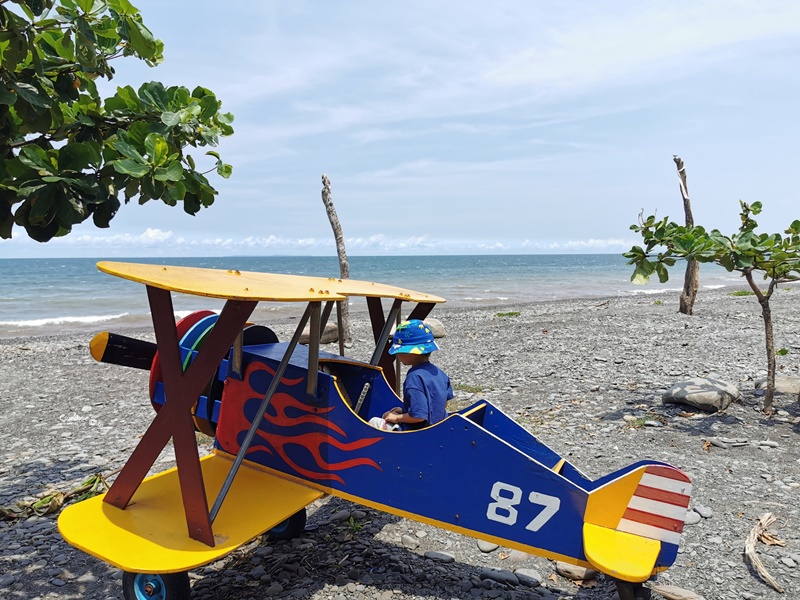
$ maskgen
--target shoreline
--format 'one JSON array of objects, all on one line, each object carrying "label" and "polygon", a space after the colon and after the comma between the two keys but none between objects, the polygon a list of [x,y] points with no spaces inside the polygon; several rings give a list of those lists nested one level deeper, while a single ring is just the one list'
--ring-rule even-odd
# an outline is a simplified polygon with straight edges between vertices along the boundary
[{"label": "shoreline", "polygon": [[[146,331],[152,328],[149,313],[132,315],[112,315],[91,317],[92,321],[86,322],[87,317],[70,316],[56,317],[45,317],[35,320],[47,322],[40,325],[0,324],[0,344],[4,340],[78,335],[110,330],[121,332],[126,331]],[[590,301],[604,301],[614,299],[652,298],[654,301],[672,296],[679,297],[680,288],[661,289],[654,287],[642,286],[634,291],[626,291],[615,294],[596,294],[517,301],[513,300],[477,301],[454,300],[438,305],[433,312],[456,310],[472,310],[493,309],[499,311],[507,310],[525,306],[552,303]],[[262,303],[256,309],[254,320],[272,321],[271,317],[277,317],[278,322],[297,317],[303,312],[299,305],[281,304],[278,308],[266,309],[267,303]],[[716,293],[729,293],[749,289],[745,282],[735,285],[716,285],[705,288],[700,287],[698,295]],[[367,314],[367,307],[362,303],[349,305],[351,314]],[[210,298],[209,309],[218,311],[220,305],[217,299]],[[176,315],[182,316],[198,309],[176,310]],[[203,299],[196,297],[195,302]]]},{"label": "shoreline", "polygon": [[[486,397],[593,480],[642,458],[662,460],[685,470],[693,480],[692,509],[710,509],[712,516],[686,526],[677,563],[659,577],[659,582],[695,591],[708,600],[776,599],[800,594],[800,409],[795,396],[775,395],[776,417],[768,418],[759,413],[761,398],[753,383],[766,372],[763,323],[758,303],[753,296],[731,296],[727,290],[700,291],[692,318],[678,313],[678,295],[582,298],[475,307],[437,306],[431,314],[447,328],[433,361],[449,374],[456,390],[456,406]],[[263,598],[272,584],[311,600],[334,600],[339,597],[374,598],[376,593],[391,593],[391,600],[473,598],[481,568],[537,570],[546,579],[554,570],[549,560],[497,550],[483,553],[472,539],[329,498],[309,516],[308,547],[300,552],[288,544],[266,542],[193,573],[196,598],[213,599],[226,587],[229,598]],[[0,504],[4,505],[52,486],[66,490],[93,472],[110,473],[119,468],[153,417],[147,394],[148,372],[95,363],[88,353],[88,341],[98,331],[0,339],[0,396],[8,400],[0,421]],[[0,594],[10,598],[103,598],[120,596],[115,570],[67,545],[58,535],[52,515],[18,523],[0,521]],[[661,393],[676,382],[709,374],[738,386],[743,398],[721,413],[704,414],[680,405],[662,405]],[[800,377],[800,289],[779,290],[772,300],[776,348],[788,348],[788,355],[778,358],[779,376]],[[758,545],[757,549],[768,570],[788,591],[780,595],[760,580],[741,558],[744,542],[756,519],[767,511],[779,517],[772,531],[787,547]],[[507,599],[558,598],[608,600],[614,592],[606,580],[593,589],[581,589],[559,577],[545,593],[521,586],[491,588]],[[307,577],[253,576],[266,557],[280,557],[298,564],[316,565]],[[331,540],[342,534],[331,517],[337,511],[358,509],[363,528],[354,533],[359,550]],[[368,360],[371,333],[365,313],[353,318],[354,357]],[[440,581],[402,579],[399,563],[428,574],[438,569]],[[294,328],[294,318],[264,322],[287,340]],[[439,564],[423,557],[428,550],[454,554],[454,563]],[[723,448],[705,443],[712,439],[746,440],[742,446]],[[152,336],[150,327],[117,332]],[[651,421],[657,425],[633,427],[631,419]],[[167,455],[156,466],[160,471],[171,463]],[[418,546],[405,546],[409,535]]]}]

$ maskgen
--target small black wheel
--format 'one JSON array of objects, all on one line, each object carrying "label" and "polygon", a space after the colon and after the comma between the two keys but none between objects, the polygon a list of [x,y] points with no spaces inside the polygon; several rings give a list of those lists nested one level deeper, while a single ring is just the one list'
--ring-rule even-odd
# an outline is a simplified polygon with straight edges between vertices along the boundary
[{"label": "small black wheel", "polygon": [[189,600],[191,593],[189,582],[188,572],[183,572],[167,574],[150,574],[123,572],[122,585],[125,600]]},{"label": "small black wheel", "polygon": [[290,540],[299,536],[304,532],[306,523],[306,509],[304,508],[299,511],[274,527],[267,532],[271,538],[281,540]]},{"label": "small black wheel", "polygon": [[651,590],[640,583],[635,583],[619,580],[615,580],[617,592],[620,600],[650,600],[651,596]]}]

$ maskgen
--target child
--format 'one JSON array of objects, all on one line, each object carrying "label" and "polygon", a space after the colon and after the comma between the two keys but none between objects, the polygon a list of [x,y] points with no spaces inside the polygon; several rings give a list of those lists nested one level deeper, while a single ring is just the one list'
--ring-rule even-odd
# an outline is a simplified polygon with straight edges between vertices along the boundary
[{"label": "child", "polygon": [[445,418],[447,401],[454,397],[449,377],[429,361],[430,353],[439,349],[429,326],[422,321],[414,319],[400,323],[395,331],[389,353],[396,356],[402,364],[411,367],[407,373],[403,387],[403,408],[396,407],[383,414],[382,418],[373,418],[370,423],[382,429],[394,429],[398,426],[404,430],[416,430],[437,423]]}]

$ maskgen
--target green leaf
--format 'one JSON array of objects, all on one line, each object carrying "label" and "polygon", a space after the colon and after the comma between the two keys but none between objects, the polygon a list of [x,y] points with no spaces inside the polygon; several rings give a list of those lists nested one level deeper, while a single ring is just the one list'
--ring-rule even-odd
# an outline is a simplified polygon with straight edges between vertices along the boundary
[{"label": "green leaf", "polygon": [[89,13],[93,12],[93,8],[95,4],[95,0],[76,0],[77,4],[84,13]]},{"label": "green leaf", "polygon": [[142,109],[142,104],[141,100],[134,89],[130,86],[126,86],[124,87],[118,87],[116,95],[107,100],[105,104],[108,110],[125,110],[138,111]]},{"label": "green leaf", "polygon": [[647,284],[649,280],[649,276],[645,275],[637,269],[634,273],[631,278],[632,283],[636,285],[642,285]]},{"label": "green leaf", "polygon": [[13,106],[17,99],[17,95],[11,91],[4,81],[0,80],[0,104],[8,105],[9,106]]},{"label": "green leaf", "polygon": [[88,211],[85,205],[69,190],[57,194],[56,217],[62,226],[70,226],[81,222],[88,217]]},{"label": "green leaf", "polygon": [[74,142],[67,144],[60,149],[58,159],[60,171],[81,171],[91,165],[96,166],[100,164],[99,146],[95,143],[89,142]]},{"label": "green leaf", "polygon": [[121,154],[127,158],[129,158],[143,164],[147,164],[147,161],[138,150],[131,145],[123,141],[117,141],[113,143],[113,147]]},{"label": "green leaf", "polygon": [[139,89],[139,96],[147,105],[155,107],[164,112],[168,107],[168,100],[165,88],[161,82],[150,82],[142,85]]},{"label": "green leaf", "polygon": [[780,356],[784,356],[788,354],[788,349],[784,348],[781,348],[775,351],[776,356],[777,355]]},{"label": "green leaf", "polygon": [[183,169],[180,163],[176,161],[169,164],[167,168],[160,167],[155,170],[155,179],[161,181],[169,181],[176,182],[183,178]]},{"label": "green leaf", "polygon": [[31,207],[29,217],[29,221],[32,225],[39,226],[48,224],[53,218],[56,199],[55,191],[61,187],[57,184],[50,184],[42,187],[28,197]]},{"label": "green leaf", "polygon": [[120,201],[114,196],[109,196],[93,211],[92,216],[95,226],[102,228],[107,228],[120,207]]},{"label": "green leaf", "polygon": [[663,263],[660,262],[655,264],[655,270],[658,276],[659,280],[662,284],[667,282],[669,278],[668,272],[666,268]]},{"label": "green leaf", "polygon": [[134,51],[140,56],[144,58],[154,58],[157,54],[157,46],[156,41],[148,28],[135,18],[124,16],[123,19],[127,27],[127,36]]},{"label": "green leaf", "polygon": [[149,157],[152,164],[159,166],[164,163],[169,153],[169,146],[166,140],[162,135],[155,133],[150,133],[145,139],[145,149]]},{"label": "green leaf", "polygon": [[232,174],[232,167],[230,164],[226,164],[219,161],[217,164],[217,173],[222,177],[226,179],[230,178]]},{"label": "green leaf", "polygon": [[116,172],[138,178],[143,177],[149,173],[150,169],[149,165],[145,164],[133,159],[126,158],[121,160],[114,161],[113,165]]},{"label": "green leaf", "polygon": [[184,200],[186,193],[186,187],[182,181],[176,181],[173,185],[168,187],[167,190],[170,197],[175,200]]},{"label": "green leaf", "polygon": [[718,260],[718,264],[724,268],[729,272],[733,271],[735,267],[734,258],[729,254],[725,254],[720,256]]},{"label": "green leaf", "polygon": [[175,112],[164,112],[161,116],[161,122],[168,127],[174,127],[180,123],[180,115]]},{"label": "green leaf", "polygon": [[118,13],[122,15],[132,15],[139,14],[139,11],[127,0],[109,0],[109,6],[115,10]]},{"label": "green leaf", "polygon": [[8,82],[10,88],[18,94],[18,96],[26,101],[32,106],[41,108],[50,107],[50,100],[46,93],[35,86],[30,84],[18,81]]},{"label": "green leaf", "polygon": [[22,148],[19,155],[20,162],[25,165],[38,171],[40,175],[55,175],[55,170],[46,152],[38,146],[32,145],[27,145]]},{"label": "green leaf", "polygon": [[203,121],[209,120],[218,111],[219,104],[213,95],[207,95],[200,99],[201,113],[199,118]]}]

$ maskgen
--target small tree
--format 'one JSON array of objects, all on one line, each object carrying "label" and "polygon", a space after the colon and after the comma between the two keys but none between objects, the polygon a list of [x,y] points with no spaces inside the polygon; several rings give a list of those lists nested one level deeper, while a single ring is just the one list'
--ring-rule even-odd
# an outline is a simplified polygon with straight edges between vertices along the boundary
[{"label": "small tree", "polygon": [[[322,178],[323,189],[321,195],[334,235],[340,268],[340,275],[342,279],[349,279],[350,275],[349,264],[346,251],[343,231],[332,199],[331,184],[327,175],[323,173]],[[349,309],[347,300],[340,302],[339,318],[340,320],[340,327],[343,334],[343,338],[340,342],[342,346],[351,347],[352,343],[349,320]]]},{"label": "small tree", "polygon": [[[762,206],[759,201],[749,205],[741,201],[741,225],[737,233],[727,237],[715,229],[708,233],[702,226],[680,226],[666,218],[659,220],[651,216],[630,228],[642,235],[646,247],[635,246],[628,252],[623,254],[635,268],[631,279],[635,283],[644,285],[655,272],[662,284],[669,279],[667,268],[673,266],[677,259],[716,263],[729,271],[738,271],[743,275],[760,304],[764,321],[766,349],[768,365],[767,389],[764,401],[764,412],[771,413],[775,388],[775,352],[770,300],[778,285],[800,279],[800,220],[793,221],[783,236],[756,232],[757,224],[751,216],[760,214]],[[761,289],[756,280],[757,274],[768,282],[765,290]]]},{"label": "small tree", "polygon": [[[697,259],[688,259],[685,272],[683,289],[680,297],[679,312],[692,316],[694,303],[696,298],[699,284],[699,267]],[[679,178],[680,190],[684,207],[685,221],[685,225],[689,227],[693,226],[694,222],[689,195],[685,166],[682,159],[678,155],[673,155],[673,159],[676,165]]]},{"label": "small tree", "polygon": [[[73,226],[91,217],[97,227],[107,227],[120,206],[120,192],[126,203],[137,196],[140,204],[156,198],[173,207],[180,201],[186,213],[193,214],[212,204],[217,193],[185,148],[216,145],[219,137],[232,134],[232,115],[220,113],[220,103],[210,90],[203,88],[166,87],[157,81],[144,84],[136,91],[131,87],[118,88],[115,96],[102,100],[95,85],[98,78],[113,79],[112,60],[131,55],[153,66],[163,61],[163,45],[144,25],[138,10],[126,0],[12,0],[0,0],[0,238],[11,238],[14,224],[23,227],[32,239],[43,242],[69,233]],[[223,177],[231,175],[231,168],[214,152],[208,152],[216,162],[214,169]]]}]

